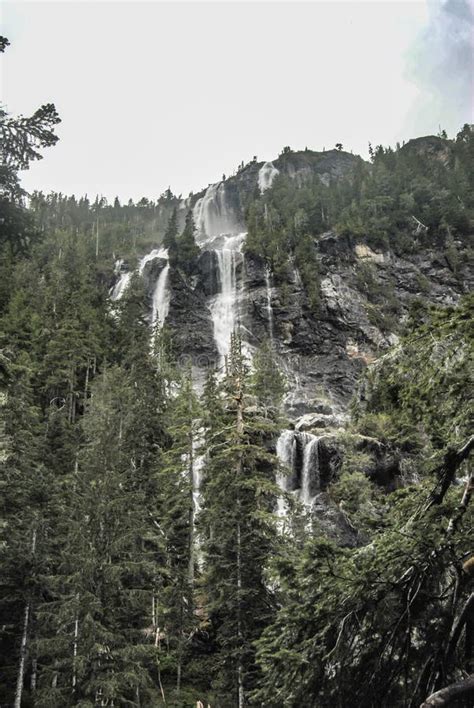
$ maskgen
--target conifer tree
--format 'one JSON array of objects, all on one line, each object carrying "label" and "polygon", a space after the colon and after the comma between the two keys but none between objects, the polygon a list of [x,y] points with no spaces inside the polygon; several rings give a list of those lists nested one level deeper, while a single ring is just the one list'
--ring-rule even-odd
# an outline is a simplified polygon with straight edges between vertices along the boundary
[{"label": "conifer tree", "polygon": [[186,216],[185,227],[178,240],[178,249],[177,264],[183,271],[189,275],[194,271],[197,257],[199,256],[200,251],[195,239],[195,227],[192,210],[189,210]]},{"label": "conifer tree", "polygon": [[40,613],[43,633],[38,643],[43,668],[40,678],[38,706],[84,705],[120,705],[128,702],[157,700],[154,684],[159,657],[157,617],[162,606],[166,553],[158,505],[157,482],[151,471],[160,453],[159,438],[149,433],[137,438],[137,431],[146,418],[141,409],[148,407],[148,416],[153,419],[156,408],[150,408],[150,399],[137,401],[137,392],[129,374],[121,368],[110,368],[94,385],[89,410],[83,420],[85,444],[80,453],[73,482],[74,498],[69,510],[70,517],[69,531],[62,548],[60,569],[48,582],[52,600],[44,604]]},{"label": "conifer tree", "polygon": [[[265,568],[272,546],[275,528],[272,512],[275,505],[276,491],[274,483],[275,459],[262,448],[262,422],[246,412],[246,397],[249,384],[247,367],[241,349],[240,339],[234,335],[226,375],[221,387],[222,405],[218,415],[212,415],[212,425],[207,434],[207,454],[203,479],[203,509],[199,519],[203,540],[204,562],[203,588],[207,601],[206,609],[211,623],[216,653],[216,668],[212,680],[223,706],[245,706],[249,692],[256,680],[253,643],[268,621],[272,611],[272,595],[265,581]],[[208,383],[207,397],[211,396],[211,384]]]},{"label": "conifer tree", "polygon": [[175,385],[174,393],[167,410],[167,430],[170,442],[163,456],[163,464],[158,476],[161,502],[163,510],[162,527],[165,535],[168,558],[168,578],[166,588],[166,608],[164,618],[168,646],[172,655],[176,679],[176,694],[180,693],[186,656],[189,652],[189,641],[197,624],[194,609],[194,597],[197,547],[195,537],[196,514],[198,500],[199,466],[198,452],[200,407],[193,389],[191,371],[186,371]]},{"label": "conifer tree", "polygon": [[41,414],[34,400],[31,359],[22,353],[14,364],[5,359],[6,379],[3,386],[0,410],[1,441],[0,456],[0,484],[1,494],[0,563],[2,579],[0,589],[0,657],[4,668],[0,701],[18,708],[23,704],[24,691],[29,692],[26,682],[27,677],[33,691],[36,683],[35,628],[38,608],[44,588],[42,577],[51,561],[50,555],[54,547],[55,516],[58,510],[57,484],[44,464],[44,437],[41,426]]},{"label": "conifer tree", "polygon": [[251,386],[253,391],[261,404],[278,409],[281,404],[285,389],[285,381],[283,376],[277,365],[276,358],[270,340],[265,340],[255,353],[253,360],[253,366],[254,370],[251,377]]},{"label": "conifer tree", "polygon": [[164,247],[168,249],[169,261],[174,263],[177,257],[178,247],[177,236],[178,238],[178,229],[177,210],[175,206],[172,212],[168,222],[163,241]]}]

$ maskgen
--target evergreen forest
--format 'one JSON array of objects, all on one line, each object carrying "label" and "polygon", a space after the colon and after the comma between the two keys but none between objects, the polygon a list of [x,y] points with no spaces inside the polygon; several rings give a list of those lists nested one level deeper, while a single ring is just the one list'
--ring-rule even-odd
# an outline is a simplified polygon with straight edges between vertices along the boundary
[{"label": "evergreen forest", "polygon": [[[392,147],[370,146],[369,162],[337,146],[322,153],[283,147],[270,184],[258,187],[257,176],[265,168],[253,158],[220,183],[231,215],[239,214],[247,237],[238,250],[203,247],[197,202],[206,218],[209,190],[183,197],[168,189],[156,198],[133,201],[23,190],[20,173],[55,149],[60,116],[51,102],[26,117],[0,110],[0,692],[0,706],[19,708],[194,708],[422,708],[474,705],[474,483],[469,459],[473,446],[473,352],[472,237],[474,233],[474,131],[470,125]],[[233,309],[231,331],[216,335],[215,355],[197,360],[190,349],[216,317],[219,291],[258,310],[259,326],[249,333]],[[352,309],[373,340],[357,339],[351,317],[337,310],[329,283],[349,284],[367,310]],[[291,409],[294,366],[309,351],[312,411]],[[167,300],[152,301],[150,284],[166,270]],[[409,264],[417,268],[407,300],[397,296]],[[282,454],[282,430],[294,441],[291,456]],[[203,302],[211,302],[209,319],[194,320]],[[126,274],[126,288],[113,298],[114,287]],[[308,484],[310,503],[294,488]],[[146,266],[143,257],[154,249],[158,256]],[[304,319],[296,321],[295,291]],[[0,38],[0,51],[8,51],[8,39]],[[324,385],[334,380],[334,396]]]}]

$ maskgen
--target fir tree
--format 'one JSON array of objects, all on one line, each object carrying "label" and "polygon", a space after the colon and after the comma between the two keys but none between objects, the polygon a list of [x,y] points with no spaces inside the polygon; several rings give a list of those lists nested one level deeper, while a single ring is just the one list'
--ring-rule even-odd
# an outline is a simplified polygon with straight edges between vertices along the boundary
[{"label": "fir tree", "polygon": [[173,263],[176,261],[178,252],[178,243],[177,241],[178,231],[177,210],[175,206],[172,212],[168,222],[163,241],[164,247],[168,249],[169,261]]},{"label": "fir tree", "polygon": [[[31,360],[23,353],[14,365],[5,359],[7,379],[4,383],[0,411],[1,441],[0,464],[0,478],[2,505],[2,523],[0,541],[0,564],[2,575],[0,600],[1,630],[0,656],[4,670],[1,693],[2,700],[18,708],[23,705],[23,691],[34,690],[37,676],[37,664],[34,644],[36,637],[37,611],[45,587],[42,578],[52,561],[51,554],[55,549],[57,525],[55,518],[58,511],[58,485],[43,462],[45,441],[41,425],[41,414],[34,401]],[[27,676],[30,686],[26,685]]]},{"label": "fir tree", "polygon": [[267,407],[271,407],[277,409],[280,407],[285,390],[285,381],[281,372],[278,367],[272,345],[270,341],[266,339],[254,354],[253,363],[254,370],[251,377],[251,386],[260,403]]},{"label": "fir tree", "polygon": [[158,474],[161,504],[163,511],[162,526],[166,540],[168,559],[168,578],[165,591],[166,605],[164,620],[167,636],[167,643],[176,673],[175,688],[179,696],[186,667],[185,660],[190,651],[190,640],[197,625],[194,605],[197,548],[195,533],[199,472],[198,448],[200,407],[192,386],[191,372],[185,372],[177,384],[167,410],[168,433],[170,437],[170,443],[163,457],[163,464]]},{"label": "fir tree", "polygon": [[[136,432],[147,416],[154,420],[155,404],[141,400],[137,405],[137,393],[126,371],[118,368],[108,370],[94,386],[89,410],[83,421],[85,444],[79,456],[73,482],[74,498],[69,510],[69,530],[61,551],[61,565],[56,574],[49,579],[50,602],[44,604],[40,613],[43,633],[38,642],[42,668],[39,680],[38,706],[58,706],[106,702],[120,704],[141,700],[153,702],[158,697],[153,687],[160,648],[155,640],[159,631],[157,621],[163,597],[166,551],[161,528],[156,479],[152,473],[160,452],[159,437],[137,437]],[[148,408],[148,416],[141,415],[139,407]]]},{"label": "fir tree", "polygon": [[[256,681],[253,643],[271,616],[272,600],[271,593],[265,581],[265,567],[271,551],[274,534],[274,522],[271,512],[275,505],[274,458],[261,447],[262,423],[246,413],[246,398],[248,386],[248,371],[241,350],[240,340],[234,335],[226,375],[221,390],[223,400],[220,415],[212,415],[212,425],[207,434],[207,455],[203,479],[203,509],[200,519],[204,556],[204,571],[203,586],[217,654],[213,683],[223,705],[246,705],[249,691]],[[216,397],[208,383],[207,398]]]},{"label": "fir tree", "polygon": [[192,273],[195,269],[197,257],[199,256],[200,251],[195,240],[195,227],[192,210],[189,210],[186,216],[185,227],[178,240],[178,246],[177,265],[188,275]]}]

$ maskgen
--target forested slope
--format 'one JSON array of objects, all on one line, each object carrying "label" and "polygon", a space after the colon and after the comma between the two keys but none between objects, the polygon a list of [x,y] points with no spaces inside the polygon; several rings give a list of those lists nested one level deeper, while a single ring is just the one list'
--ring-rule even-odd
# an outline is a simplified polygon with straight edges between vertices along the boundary
[{"label": "forested slope", "polygon": [[[473,524],[471,497],[473,304],[469,260],[473,227],[473,132],[466,125],[452,141],[443,135],[417,139],[395,149],[374,148],[370,164],[339,148],[321,153],[284,149],[274,163],[243,162],[233,176],[184,200],[168,191],[155,200],[109,205],[102,198],[22,193],[18,173],[56,141],[57,112],[49,103],[27,119],[1,113],[2,165],[0,176],[0,483],[2,492],[0,538],[0,704],[44,708],[75,706],[195,706],[199,700],[214,707],[257,706],[368,708],[471,704],[474,669]],[[249,233],[205,234],[195,215],[244,228]],[[166,268],[169,303],[156,302],[158,281]],[[219,318],[235,324],[223,355]],[[126,284],[119,297],[111,298],[121,277]]]}]

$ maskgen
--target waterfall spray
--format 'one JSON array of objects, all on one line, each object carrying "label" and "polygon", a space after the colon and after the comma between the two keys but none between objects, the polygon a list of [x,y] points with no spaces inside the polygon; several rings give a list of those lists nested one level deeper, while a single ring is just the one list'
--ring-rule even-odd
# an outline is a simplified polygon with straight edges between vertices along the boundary
[{"label": "waterfall spray", "polygon": [[274,324],[272,302],[273,290],[271,282],[271,271],[268,265],[265,270],[266,295],[267,301],[266,309],[267,309],[268,326],[269,336],[271,342],[273,345],[274,337]]},{"label": "waterfall spray", "polygon": [[162,327],[168,314],[170,301],[170,294],[167,286],[170,267],[168,262],[160,272],[153,295],[152,323],[153,329],[157,324]]},{"label": "waterfall spray", "polygon": [[[276,446],[276,454],[281,464],[292,473],[294,473],[296,453],[296,443],[295,432],[291,430],[283,430],[278,438]],[[291,475],[283,472],[279,472],[276,477],[276,481],[278,485],[283,492],[289,491],[289,479]],[[277,502],[277,512],[280,517],[286,515],[286,506],[283,497],[279,496]]]},{"label": "waterfall spray", "polygon": [[270,188],[275,177],[279,174],[279,170],[274,166],[272,162],[267,162],[259,169],[258,180],[258,185],[261,193]]}]

